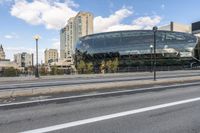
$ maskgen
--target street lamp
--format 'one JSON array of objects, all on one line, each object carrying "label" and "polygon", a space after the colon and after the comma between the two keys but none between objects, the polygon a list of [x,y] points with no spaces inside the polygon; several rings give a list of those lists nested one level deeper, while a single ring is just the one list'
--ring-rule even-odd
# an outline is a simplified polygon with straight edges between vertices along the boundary
[{"label": "street lamp", "polygon": [[154,38],[154,44],[153,49],[154,47],[154,65],[153,69],[154,73],[154,81],[156,81],[156,34],[158,29],[155,25],[153,28]]},{"label": "street lamp", "polygon": [[153,49],[153,45],[150,45],[150,52],[151,56],[150,54],[151,66],[150,70],[151,69],[150,71],[152,72],[153,70],[153,66],[152,55]]},{"label": "street lamp", "polygon": [[38,41],[40,38],[40,36],[39,35],[35,35],[34,38],[36,42],[36,64],[35,77],[38,78],[39,78],[39,74],[38,63]]}]

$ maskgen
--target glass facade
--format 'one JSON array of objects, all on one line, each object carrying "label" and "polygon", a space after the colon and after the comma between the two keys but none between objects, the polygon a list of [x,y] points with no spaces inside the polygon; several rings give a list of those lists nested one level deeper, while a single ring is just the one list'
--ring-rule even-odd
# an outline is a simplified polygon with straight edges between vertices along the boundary
[{"label": "glass facade", "polygon": [[[94,66],[99,64],[97,63],[108,60],[112,60],[115,58],[119,58],[119,67],[136,66],[149,66],[151,61],[152,55],[152,48],[149,46],[154,44],[153,35],[155,34],[150,30],[136,30],[132,31],[122,31],[102,33],[90,35],[80,38],[80,40],[76,46],[75,55],[76,63],[79,63],[81,59],[87,62],[93,62]],[[158,65],[185,65],[190,64],[191,60],[195,59],[198,60],[199,58],[199,47],[198,38],[191,34],[178,32],[164,31],[156,31],[156,56],[158,60],[157,63]],[[168,62],[169,60],[173,62],[171,64]]]}]

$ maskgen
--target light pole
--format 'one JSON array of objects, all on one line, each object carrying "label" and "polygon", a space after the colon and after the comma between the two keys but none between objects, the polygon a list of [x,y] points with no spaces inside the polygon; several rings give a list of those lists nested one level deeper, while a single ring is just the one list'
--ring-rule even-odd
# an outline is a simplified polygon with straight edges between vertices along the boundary
[{"label": "light pole", "polygon": [[36,63],[35,76],[37,78],[39,78],[39,74],[38,63],[38,41],[40,38],[40,36],[39,35],[35,35],[34,38],[36,42]]},{"label": "light pole", "polygon": [[153,45],[150,45],[150,52],[151,56],[150,54],[151,66],[150,70],[151,69],[150,71],[152,72],[153,70],[153,66],[152,55],[153,49]]},{"label": "light pole", "polygon": [[154,81],[156,81],[156,37],[157,29],[159,29],[155,26],[153,27],[154,39],[154,47],[153,45],[154,51],[154,65],[153,69],[154,73]]}]

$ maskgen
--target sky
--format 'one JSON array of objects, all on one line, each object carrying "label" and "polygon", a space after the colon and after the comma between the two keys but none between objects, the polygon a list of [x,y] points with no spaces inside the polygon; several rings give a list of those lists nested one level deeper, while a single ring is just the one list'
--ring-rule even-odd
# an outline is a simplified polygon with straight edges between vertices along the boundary
[{"label": "sky", "polygon": [[122,30],[128,30],[151,29],[154,25],[160,26],[169,24],[170,21],[186,24],[190,24],[196,21],[200,21],[200,17],[199,10],[200,0],[0,0],[0,44],[3,44],[4,49],[6,54],[6,58],[13,60],[13,54],[22,52],[35,53],[35,42],[33,38],[34,34],[38,34],[42,37],[39,41],[39,61],[44,62],[44,57],[43,53],[46,48],[56,48],[59,52],[60,42],[60,29],[66,25],[67,20],[71,17],[75,16],[79,11],[86,11],[91,12],[94,16],[94,33]]}]

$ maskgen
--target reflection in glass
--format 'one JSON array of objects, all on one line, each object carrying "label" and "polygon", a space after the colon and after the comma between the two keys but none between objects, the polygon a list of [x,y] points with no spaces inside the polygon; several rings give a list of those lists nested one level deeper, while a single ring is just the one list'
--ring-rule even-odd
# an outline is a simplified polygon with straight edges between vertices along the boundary
[{"label": "reflection in glass", "polygon": [[[112,60],[118,57],[119,61],[119,67],[123,67],[144,66],[150,66],[150,56],[151,52],[149,46],[151,44],[153,44],[153,31],[149,30],[137,30],[135,31],[122,31],[102,33],[90,35],[81,38],[79,43],[77,43],[75,57],[76,55],[76,62],[79,63],[81,59],[87,62],[93,62],[94,65],[98,66],[101,61]],[[157,36],[157,47],[156,51],[157,55],[157,65],[163,66],[167,66],[171,65],[176,66],[190,66],[190,62],[193,62],[194,58],[198,60],[199,58],[199,43],[197,38],[191,34],[178,32],[162,31],[158,31]]]}]

